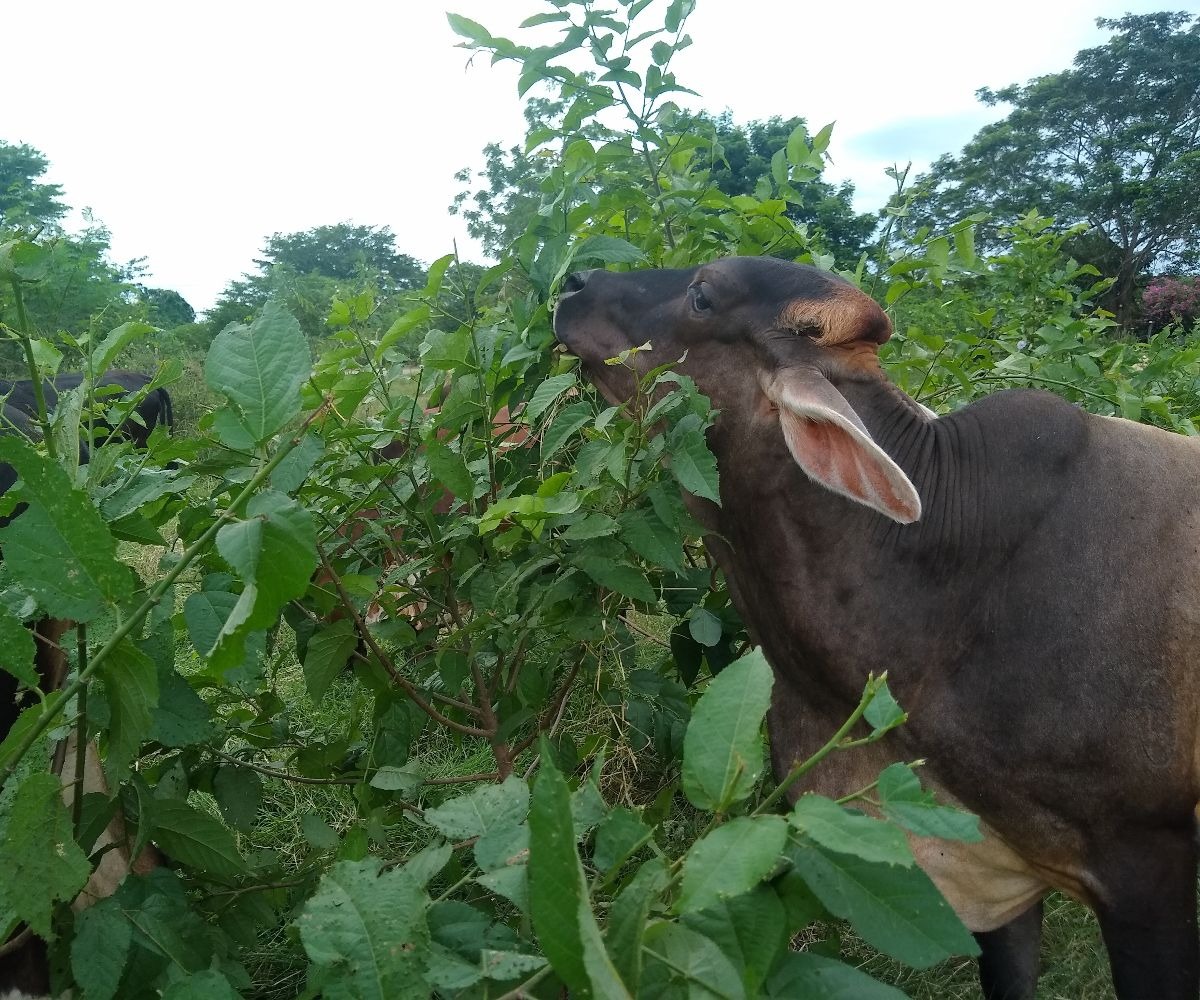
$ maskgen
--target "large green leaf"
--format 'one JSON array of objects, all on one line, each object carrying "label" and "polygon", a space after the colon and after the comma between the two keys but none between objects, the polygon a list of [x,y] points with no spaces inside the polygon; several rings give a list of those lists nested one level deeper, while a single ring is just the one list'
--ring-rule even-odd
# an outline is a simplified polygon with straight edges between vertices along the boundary
[{"label": "large green leaf", "polygon": [[982,840],[978,817],[973,814],[938,804],[931,793],[921,788],[919,780],[910,767],[900,762],[890,766],[881,773],[878,784],[878,794],[885,815],[917,835],[976,842]]},{"label": "large green leaf", "polygon": [[806,1000],[905,1000],[906,994],[892,986],[879,982],[860,970],[828,957],[806,953],[795,953],[787,955],[766,984],[765,996],[782,1000],[791,1000],[802,997]]},{"label": "large green leaf", "polygon": [[653,603],[656,598],[655,592],[641,571],[628,563],[594,552],[586,552],[576,556],[573,561],[586,575],[602,586],[631,598],[648,603]]},{"label": "large green leaf", "polygon": [[684,913],[714,906],[729,898],[749,891],[776,868],[787,841],[788,829],[786,821],[780,816],[767,815],[756,817],[737,817],[718,827],[692,845],[685,858],[677,909]]},{"label": "large green leaf", "polygon": [[772,886],[758,886],[749,892],[725,900],[706,909],[684,914],[682,918],[684,925],[699,932],[719,946],[722,953],[740,970],[747,997],[759,997],[761,985],[774,965],[779,954],[786,949],[789,937],[784,906]]},{"label": "large green leaf", "polygon": [[610,908],[605,934],[607,949],[624,982],[635,983],[640,982],[642,970],[642,941],[649,913],[671,880],[662,858],[655,857],[645,862],[613,902]]},{"label": "large green leaf", "polygon": [[526,406],[521,413],[521,420],[528,423],[532,423],[561,395],[574,387],[577,383],[576,375],[571,371],[560,375],[551,376],[538,385]]},{"label": "large green leaf", "polygon": [[855,856],[831,851],[809,841],[802,841],[791,852],[792,863],[829,912],[851,922],[859,934],[872,946],[916,968],[924,968],[953,955],[977,955],[977,944],[922,869],[869,862]]},{"label": "large green leaf", "polygon": [[205,378],[210,387],[230,400],[243,427],[257,443],[265,442],[300,412],[300,388],[311,373],[311,358],[307,342],[297,322],[281,305],[273,301],[266,303],[260,316],[249,325],[231,324],[214,338],[205,363]]},{"label": "large green leaf", "polygon": [[34,932],[47,939],[51,934],[51,916],[54,902],[71,900],[86,883],[90,873],[89,861],[74,839],[71,821],[62,800],[62,787],[55,775],[35,772],[24,779],[14,796],[7,824],[7,835],[0,851],[0,867],[5,875],[0,880],[0,913],[10,909],[27,922]]},{"label": "large green leaf", "polygon": [[176,799],[160,799],[155,802],[151,819],[154,827],[153,839],[169,855],[184,865],[219,878],[234,877],[246,873],[246,866],[238,850],[233,834],[211,814],[199,810],[184,801]]},{"label": "large green leaf", "polygon": [[108,732],[108,751],[104,763],[105,771],[112,783],[117,784],[127,775],[129,766],[142,742],[149,736],[154,722],[154,709],[159,700],[158,668],[152,659],[126,639],[117,646],[99,668],[110,710],[110,720]]},{"label": "large green leaf", "polygon": [[361,862],[340,862],[323,876],[317,891],[305,905],[298,922],[301,940],[310,960],[324,971],[323,996],[329,1000],[427,1000],[430,993],[424,974],[430,943],[426,915],[429,902],[422,881],[401,870],[380,871],[381,861],[369,857]]},{"label": "large green leaf", "polygon": [[77,916],[70,951],[71,970],[78,985],[83,989],[86,1000],[111,1000],[115,998],[129,953],[133,935],[129,919],[114,905],[101,905],[88,908]]},{"label": "large green leaf", "polygon": [[430,472],[438,481],[442,483],[453,497],[468,500],[474,495],[474,483],[463,456],[438,440],[434,439],[425,442],[426,456]]},{"label": "large green leaf", "polygon": [[549,754],[543,754],[543,762],[534,787],[529,815],[530,838],[529,885],[530,913],[543,953],[576,997],[626,998],[628,994],[606,951],[590,905],[590,899],[576,847],[576,839],[571,818],[571,798],[566,782],[551,762]]},{"label": "large green leaf", "polygon": [[13,437],[0,438],[0,462],[11,464],[23,480],[22,497],[30,503],[27,511],[0,530],[0,543],[9,575],[37,600],[40,607],[51,616],[89,622],[102,612],[106,605],[126,601],[132,592],[130,571],[116,559],[116,541],[86,495],[74,488],[65,470],[38,455],[27,443]]},{"label": "large green leaf", "polygon": [[213,778],[213,791],[222,815],[230,825],[239,830],[250,831],[262,801],[262,779],[258,773],[246,767],[223,766],[218,768]]},{"label": "large green leaf", "polygon": [[760,777],[765,762],[761,728],[770,700],[773,675],[761,651],[754,650],[728,666],[712,680],[695,708],[685,736],[682,784],[689,801],[702,810],[721,811],[750,794]]},{"label": "large green leaf", "polygon": [[309,640],[303,662],[304,677],[310,698],[315,702],[319,701],[334,679],[343,673],[351,655],[357,647],[359,639],[354,624],[345,618],[333,623],[314,634]]},{"label": "large green leaf", "polygon": [[679,484],[694,495],[720,503],[719,480],[715,458],[708,449],[700,418],[694,414],[688,414],[668,432],[668,448],[671,470]]},{"label": "large green leaf", "polygon": [[481,836],[493,830],[516,826],[524,820],[529,809],[529,788],[523,780],[515,776],[510,776],[500,785],[487,784],[479,786],[469,793],[450,800],[440,806],[425,810],[424,819],[447,838],[464,839]]},{"label": "large green leaf", "polygon": [[741,977],[731,961],[722,952],[716,943],[688,927],[676,923],[660,922],[649,927],[644,937],[644,968],[637,996],[677,1000],[741,1000],[746,996]]},{"label": "large green leaf", "polygon": [[910,866],[915,863],[905,835],[898,827],[847,809],[830,799],[814,794],[806,794],[797,801],[788,821],[795,829],[825,847],[844,854],[853,854],[867,861]]},{"label": "large green leaf", "polygon": [[246,520],[224,525],[217,533],[216,542],[219,553],[243,580],[243,591],[222,627],[216,647],[211,654],[219,670],[234,665],[243,659],[245,639],[249,633],[273,626],[283,606],[305,593],[317,565],[315,528],[309,511],[295,501],[273,491],[264,491],[249,501]]},{"label": "large green leaf", "polygon": [[240,996],[226,977],[213,968],[192,973],[171,983],[162,994],[163,1000],[239,1000]]},{"label": "large green leaf", "polygon": [[32,631],[5,607],[0,606],[0,667],[27,686],[33,688],[39,686],[39,678],[34,663],[36,652]]}]

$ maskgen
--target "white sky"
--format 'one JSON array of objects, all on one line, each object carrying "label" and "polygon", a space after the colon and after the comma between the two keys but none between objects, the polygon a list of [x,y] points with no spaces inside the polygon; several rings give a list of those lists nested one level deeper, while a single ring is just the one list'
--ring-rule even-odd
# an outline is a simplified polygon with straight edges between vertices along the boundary
[{"label": "white sky", "polygon": [[[427,262],[457,246],[467,259],[482,259],[460,220],[446,211],[459,187],[452,175],[463,166],[481,166],[480,150],[489,141],[517,142],[524,132],[512,63],[491,67],[483,56],[470,67],[444,17],[446,6],[511,39],[521,19],[552,9],[541,0],[106,0],[3,0],[4,95],[0,107],[0,139],[39,148],[52,161],[48,179],[64,186],[67,204],[89,209],[111,229],[114,259],[147,258],[150,283],[179,290],[198,311],[208,308],[224,284],[246,272],[268,235],[343,221],[392,227],[399,250]],[[976,102],[974,92],[1066,68],[1077,50],[1104,41],[1093,19],[1163,9],[1200,11],[1200,0],[1015,0],[996,5],[957,0],[865,0],[844,4],[798,0],[700,0],[688,27],[695,44],[674,63],[679,80],[702,94],[692,104],[716,112],[729,107],[739,122],[776,115],[806,117],[812,130],[836,120],[828,178],[855,181],[860,211],[877,210],[892,189],[883,167],[912,160],[918,170],[942,152],[956,152],[993,113]]]}]

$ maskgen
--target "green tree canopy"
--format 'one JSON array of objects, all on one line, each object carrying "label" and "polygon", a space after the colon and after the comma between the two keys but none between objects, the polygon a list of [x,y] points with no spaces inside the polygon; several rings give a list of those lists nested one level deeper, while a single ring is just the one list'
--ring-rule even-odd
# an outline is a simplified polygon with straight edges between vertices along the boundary
[{"label": "green tree canopy", "polygon": [[[942,156],[922,181],[927,190],[921,211],[923,220],[940,227],[982,209],[991,213],[995,225],[1010,222],[1033,207],[1065,227],[1082,221],[1093,227],[1096,259],[1090,261],[1116,280],[1114,301],[1122,323],[1132,320],[1138,278],[1150,267],[1195,268],[1200,262],[1200,54],[1200,19],[1184,13],[1163,12],[1096,20],[1099,26],[1115,32],[1105,44],[1078,52],[1070,69],[998,90],[981,89],[977,95],[986,105],[1011,104],[1009,116],[980,130],[958,157]],[[981,238],[995,242],[997,228],[984,229]]]},{"label": "green tree canopy", "polygon": [[0,140],[0,228],[13,228],[19,226],[35,227],[58,223],[68,210],[68,206],[61,201],[62,189],[60,185],[47,183],[40,180],[48,168],[49,162],[42,153],[30,146],[13,144]]},{"label": "green tree canopy", "polygon": [[396,250],[394,235],[387,226],[364,226],[345,222],[290,234],[276,233],[267,240],[260,257],[254,260],[257,270],[229,283],[205,318],[214,334],[230,322],[240,322],[258,311],[271,298],[277,298],[296,316],[306,334],[316,338],[326,331],[325,319],[334,295],[346,297],[370,290],[380,301],[424,283],[425,271],[417,260]]},{"label": "green tree canopy", "polygon": [[[467,167],[455,176],[465,186],[456,197],[449,211],[464,216],[470,235],[480,240],[489,254],[496,256],[534,223],[541,201],[542,186],[554,161],[543,150],[528,154],[522,146],[503,147],[495,142],[483,147],[484,167],[473,174],[478,186],[472,187],[472,171]],[[699,139],[709,166],[711,183],[726,195],[753,195],[770,176],[773,156],[785,148],[795,128],[805,125],[804,119],[775,117],[738,126],[727,111],[717,116],[704,111],[679,116],[674,127]],[[800,190],[804,201],[788,205],[788,217],[809,227],[817,243],[833,254],[839,265],[853,266],[867,245],[877,225],[874,216],[855,213],[852,206],[853,186],[847,182],[837,186],[820,180],[815,173]],[[569,105],[565,100],[531,99],[526,103],[525,114],[531,134],[555,125]],[[626,177],[605,178],[614,186],[626,182]],[[587,138],[602,138],[592,129]]]}]

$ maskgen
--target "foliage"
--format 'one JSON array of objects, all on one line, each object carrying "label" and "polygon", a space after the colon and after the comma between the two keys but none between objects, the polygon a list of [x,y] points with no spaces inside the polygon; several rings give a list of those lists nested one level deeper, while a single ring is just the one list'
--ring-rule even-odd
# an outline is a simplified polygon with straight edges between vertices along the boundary
[{"label": "foliage", "polygon": [[0,229],[11,229],[21,227],[40,227],[58,223],[69,209],[61,200],[62,192],[61,186],[39,180],[50,166],[47,159],[41,152],[25,144],[17,145],[0,140]]},{"label": "foliage", "polygon": [[308,338],[318,340],[327,332],[325,318],[334,297],[346,299],[369,292],[382,306],[400,292],[423,284],[424,272],[416,260],[395,250],[395,238],[389,228],[340,223],[291,234],[276,233],[266,241],[261,257],[254,259],[256,271],[229,283],[205,317],[210,337],[232,322],[245,322],[258,313],[268,300],[275,298],[296,317]]},{"label": "foliage", "polygon": [[[250,973],[264,938],[304,968],[303,996],[730,996],[895,997],[898,991],[837,960],[835,919],[847,920],[870,946],[915,968],[975,950],[972,940],[913,861],[904,833],[977,840],[975,818],[938,804],[905,761],[844,802],[792,793],[827,758],[882,739],[905,719],[880,677],[872,677],[855,712],[814,757],[767,779],[762,724],[774,678],[746,635],[682,505],[679,488],[718,499],[718,471],[704,441],[713,410],[689,380],[665,368],[644,375],[632,408],[606,406],[552,350],[551,305],[562,277],[579,266],[687,265],[726,253],[783,254],[828,268],[835,261],[798,213],[812,205],[831,132],[795,126],[751,192],[728,193],[714,183],[712,136],[670,103],[683,89],[669,67],[687,41],[685,0],[602,11],[586,0],[555,0],[523,30],[556,29],[555,44],[521,45],[451,14],[466,47],[519,63],[522,92],[547,86],[555,108],[526,142],[546,168],[528,190],[533,219],[485,271],[442,257],[414,282],[384,229],[302,234],[270,243],[252,303],[234,298],[195,381],[220,401],[186,440],[155,439],[147,456],[109,442],[84,467],[62,442],[72,411],[46,416],[39,441],[0,441],[0,456],[21,474],[11,497],[29,505],[5,530],[0,626],[60,612],[80,623],[64,643],[74,668],[65,689],[33,700],[0,746],[0,776],[16,803],[0,820],[0,865],[37,874],[22,900],[0,899],[4,935],[24,919],[49,933],[58,989],[76,986],[88,997],[265,994],[276,977]],[[969,219],[942,233],[915,229],[901,190],[872,270],[861,260],[848,276],[882,297],[898,322],[887,363],[903,386],[942,410],[1004,384],[1050,384],[1090,406],[1189,429],[1198,377],[1193,349],[1111,339],[1112,320],[1091,304],[1105,284],[1064,251],[1070,236],[1030,213],[1012,228],[1006,253],[978,256]],[[135,847],[157,842],[174,865],[125,879],[115,896],[73,916],[67,901],[98,857],[94,835],[119,804]],[[18,765],[71,727],[99,740],[111,792],[60,803],[45,776]],[[85,326],[52,342],[19,319],[7,328],[31,366],[72,343],[101,371],[146,328],[130,325],[102,337]],[[19,238],[0,244],[0,279],[17,302],[52,289],[52,247]],[[296,828],[304,841],[292,854],[261,849],[266,821]],[[4,670],[31,681],[33,644],[14,641]],[[268,302],[265,292],[284,277],[311,297]],[[789,950],[801,930],[813,947]]]},{"label": "foliage", "polygon": [[1179,277],[1168,275],[1153,279],[1143,292],[1142,305],[1144,314],[1152,327],[1160,328],[1170,323],[1192,326],[1200,314],[1200,282],[1197,278]]},{"label": "foliage", "polygon": [[[982,128],[958,157],[942,156],[925,180],[924,219],[940,226],[985,208],[1003,226],[1033,208],[1067,226],[1082,222],[1102,233],[1116,253],[1112,268],[1117,317],[1125,327],[1133,322],[1138,277],[1151,265],[1192,268],[1200,264],[1200,205],[1193,194],[1200,185],[1200,123],[1194,111],[1200,103],[1200,21],[1187,14],[1163,12],[1096,21],[1114,34],[1104,45],[1078,52],[1070,69],[996,91],[979,90],[979,98],[988,105],[1009,104],[1013,110],[1002,120]],[[983,230],[989,245],[999,232]]]}]

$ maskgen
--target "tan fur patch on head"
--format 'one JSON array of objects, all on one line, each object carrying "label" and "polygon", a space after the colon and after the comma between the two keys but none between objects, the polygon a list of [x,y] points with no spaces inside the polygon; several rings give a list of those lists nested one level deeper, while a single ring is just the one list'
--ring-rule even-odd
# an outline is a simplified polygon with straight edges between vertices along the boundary
[{"label": "tan fur patch on head", "polygon": [[851,285],[834,285],[822,298],[795,298],[784,306],[777,320],[778,328],[801,331],[818,330],[821,335],[814,340],[817,346],[832,346],[860,340],[881,344],[888,340],[892,333],[891,321],[875,301]]}]

